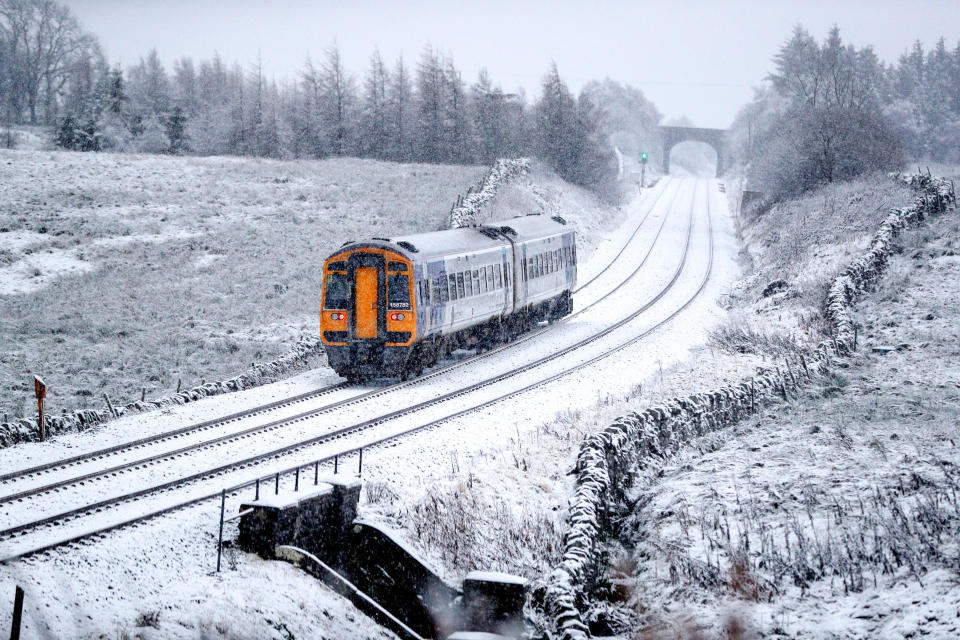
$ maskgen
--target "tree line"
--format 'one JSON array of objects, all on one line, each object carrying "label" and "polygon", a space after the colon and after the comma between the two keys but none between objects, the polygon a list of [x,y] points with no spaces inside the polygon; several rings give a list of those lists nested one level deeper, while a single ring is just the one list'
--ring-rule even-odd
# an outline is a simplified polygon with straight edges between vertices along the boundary
[{"label": "tree line", "polygon": [[925,53],[919,41],[894,64],[883,64],[870,46],[859,48],[843,42],[836,26],[820,44],[800,25],[774,57],[774,69],[765,85],[755,91],[755,98],[738,113],[730,132],[732,161],[741,164],[753,186],[775,198],[788,197],[825,182],[846,179],[868,170],[892,170],[901,168],[906,157],[960,163],[960,42],[951,53],[942,38],[931,51]]},{"label": "tree line", "polygon": [[[297,158],[354,156],[406,162],[491,164],[496,158],[537,155],[567,180],[602,190],[610,185],[615,168],[611,140],[646,140],[654,138],[659,115],[638,90],[607,80],[588,84],[578,97],[573,95],[553,64],[543,77],[540,97],[531,104],[523,92],[505,92],[483,69],[469,86],[450,57],[427,46],[412,67],[402,56],[390,65],[375,50],[361,78],[346,70],[337,44],[328,47],[318,60],[308,56],[296,77],[279,81],[264,75],[261,60],[246,66],[225,63],[218,55],[198,62],[183,56],[167,70],[154,49],[126,70],[109,65],[95,35],[85,32],[69,10],[53,0],[0,0],[0,89],[7,123],[53,126],[58,146],[71,149]],[[631,118],[622,115],[630,109],[637,111]]]}]

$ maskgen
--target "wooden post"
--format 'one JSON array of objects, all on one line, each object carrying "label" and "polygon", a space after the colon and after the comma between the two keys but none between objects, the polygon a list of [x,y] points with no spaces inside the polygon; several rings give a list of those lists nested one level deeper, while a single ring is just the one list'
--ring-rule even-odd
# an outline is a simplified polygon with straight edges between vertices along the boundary
[{"label": "wooden post", "polygon": [[45,440],[45,424],[43,412],[43,402],[46,395],[46,387],[42,379],[34,375],[35,387],[35,393],[38,404],[38,424],[39,438],[41,442]]},{"label": "wooden post", "polygon": [[108,395],[104,392],[102,395],[113,418],[117,418],[118,417],[117,413],[109,399]]},{"label": "wooden post", "polygon": [[217,565],[216,570],[219,574],[221,567],[222,544],[223,536],[225,500],[226,489],[223,489],[221,495],[221,509],[219,526],[218,547]]},{"label": "wooden post", "polygon": [[794,386],[797,387],[798,385],[795,377],[792,371],[789,361],[785,356],[784,358],[786,367]]},{"label": "wooden post", "polygon": [[15,598],[13,614],[11,627],[10,640],[19,640],[21,627],[23,602],[24,600],[24,591],[20,586],[16,586],[15,593]]}]

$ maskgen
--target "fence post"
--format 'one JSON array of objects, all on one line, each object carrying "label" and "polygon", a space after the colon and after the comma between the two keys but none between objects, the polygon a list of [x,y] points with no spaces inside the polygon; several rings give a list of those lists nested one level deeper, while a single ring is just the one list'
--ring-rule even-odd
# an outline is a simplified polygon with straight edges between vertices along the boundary
[{"label": "fence post", "polygon": [[259,501],[260,485],[260,480],[261,479],[257,478],[255,488],[255,501]]},{"label": "fence post", "polygon": [[299,487],[299,483],[300,469],[298,466],[295,473],[295,486],[294,491],[298,493]]},{"label": "fence post", "polygon": [[338,472],[338,455],[335,455],[334,462],[334,474],[336,475]]},{"label": "fence post", "polygon": [[315,460],[314,486],[318,485],[318,476],[319,464],[319,460],[317,460],[316,462]]},{"label": "fence post", "polygon": [[38,404],[38,428],[39,438],[41,442],[45,441],[46,434],[45,429],[44,413],[43,409],[44,399],[46,395],[46,387],[42,379],[34,375],[35,387],[35,393]]},{"label": "fence post", "polygon": [[219,525],[218,545],[217,564],[216,570],[219,574],[221,567],[222,542],[224,522],[225,500],[226,489],[223,489],[221,495],[221,509]]},{"label": "fence post", "polygon": [[10,640],[19,640],[20,636],[23,603],[24,599],[24,591],[20,586],[16,586],[15,595],[14,607],[11,627]]},{"label": "fence post", "polygon": [[361,447],[359,451],[358,471],[358,475],[362,475],[363,454],[363,450]]},{"label": "fence post", "polygon": [[279,495],[279,482],[280,476],[279,472],[277,472],[275,478],[275,495]]}]

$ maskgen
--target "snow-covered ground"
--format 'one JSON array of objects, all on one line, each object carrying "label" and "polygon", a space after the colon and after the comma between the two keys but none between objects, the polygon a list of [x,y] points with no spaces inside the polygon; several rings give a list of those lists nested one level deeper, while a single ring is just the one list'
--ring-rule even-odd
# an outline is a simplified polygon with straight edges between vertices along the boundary
[{"label": "snow-covered ground", "polygon": [[[713,184],[701,186],[701,208],[695,219],[689,264],[679,276],[676,287],[646,314],[608,336],[613,343],[631,338],[680,305],[706,274],[708,237],[702,203],[710,193],[716,254],[706,292],[677,319],[624,352],[555,382],[366,455],[363,469],[368,488],[364,514],[404,527],[412,545],[436,561],[441,572],[453,578],[462,577],[461,567],[514,571],[533,577],[552,560],[549,553],[534,558],[539,544],[559,545],[556,527],[565,505],[565,470],[569,468],[578,438],[573,416],[596,407],[598,398],[637,394],[637,383],[683,357],[689,347],[705,340],[707,327],[723,314],[714,301],[736,275],[732,221],[726,213],[724,199]],[[33,608],[28,621],[34,633],[48,624],[70,636],[132,625],[141,613],[162,609],[162,637],[196,637],[199,621],[214,615],[183,586],[199,582],[209,589],[254,589],[260,573],[279,566],[268,578],[285,597],[303,589],[288,579],[290,568],[236,554],[236,568],[218,577],[208,576],[214,560],[210,543],[218,515],[216,506],[208,503],[133,528],[117,531],[96,542],[19,563],[4,571],[0,589],[20,581],[30,588],[28,599],[35,602],[39,591],[86,594],[86,599],[59,598],[57,605],[67,612],[55,618]],[[611,300],[548,335],[550,340],[534,339],[473,371],[463,367],[446,387],[465,384],[488,366],[507,367],[510,362],[544,352],[599,323],[610,323],[630,305],[638,306],[675,272],[686,231],[685,210],[664,220],[668,195],[656,200],[671,185],[665,183],[625,210],[625,223],[600,243],[591,262],[584,265],[582,281],[619,252],[626,237],[651,204],[658,202],[625,257],[636,265],[652,242],[652,234],[664,221],[664,231],[635,285],[623,289]],[[66,436],[49,445],[19,447],[25,460],[43,460],[52,451],[73,451],[127,438],[139,429],[159,430],[329,383],[332,373],[318,370],[249,392],[213,398],[168,412],[135,416],[111,423],[92,436]],[[417,511],[428,496],[444,498],[451,486],[478,506],[469,517],[488,521],[485,528],[459,531],[468,550],[465,557],[451,560],[438,535],[452,522],[448,517],[418,539],[414,533],[429,515]],[[254,604],[236,598],[223,614],[283,621],[298,638],[330,632],[323,620],[307,615],[291,617],[283,596],[276,600],[263,596]],[[534,528],[546,519],[554,528],[509,556],[502,554],[503,542],[516,537],[524,522]],[[100,608],[85,606],[90,596],[112,599]],[[207,637],[231,637],[229,630],[208,631]],[[131,567],[125,572],[109,571],[118,565]],[[432,384],[420,393],[437,394]],[[688,204],[694,195],[675,198]],[[180,549],[183,539],[195,541]],[[608,286],[599,278],[594,287]],[[113,579],[104,586],[105,573]]]},{"label": "snow-covered ground", "polygon": [[303,331],[316,332],[321,280],[317,264],[346,239],[440,229],[455,198],[487,171],[484,167],[403,164],[353,159],[306,161],[0,149],[0,341],[6,346],[0,360],[0,420],[34,415],[31,374],[41,375],[48,385],[47,415],[78,409],[104,409],[103,392],[118,404],[138,400],[145,388],[148,399],[170,395],[180,383],[187,389],[205,380],[226,379],[288,350]]},{"label": "snow-covered ground", "polygon": [[[662,466],[650,468],[642,492],[632,496],[640,506],[623,528],[621,545],[610,558],[616,593],[635,616],[633,633],[645,638],[741,637],[858,638],[960,637],[957,549],[960,542],[958,419],[960,415],[960,378],[956,364],[960,307],[958,225],[955,212],[933,220],[899,240],[904,251],[891,259],[886,277],[857,306],[861,349],[797,398],[777,403],[735,427],[705,437]],[[863,236],[888,206],[904,206],[912,196],[878,176],[827,187],[752,222],[745,232],[758,271],[733,291],[745,309],[732,322],[750,318],[756,333],[736,335],[729,324],[710,341],[719,350],[758,349],[753,357],[771,356],[762,349],[791,348],[769,337],[817,328],[809,319],[812,296],[804,287],[816,289],[862,245]],[[780,276],[788,283],[785,292],[762,296],[766,282]],[[667,378],[703,375],[701,369],[685,365],[667,373]],[[742,356],[718,353],[719,360],[738,361]]]}]

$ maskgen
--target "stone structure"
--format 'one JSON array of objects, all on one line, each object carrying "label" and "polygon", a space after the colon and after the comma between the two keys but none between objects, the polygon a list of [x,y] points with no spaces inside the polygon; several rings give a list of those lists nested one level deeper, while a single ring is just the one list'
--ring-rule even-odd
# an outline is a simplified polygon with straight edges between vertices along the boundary
[{"label": "stone structure", "polygon": [[703,142],[711,146],[715,151],[717,156],[716,169],[717,178],[723,173],[724,139],[727,131],[722,129],[701,128],[680,126],[660,126],[659,128],[663,145],[662,150],[663,167],[664,173],[669,174],[670,170],[670,152],[675,145],[685,141],[696,141]]}]

